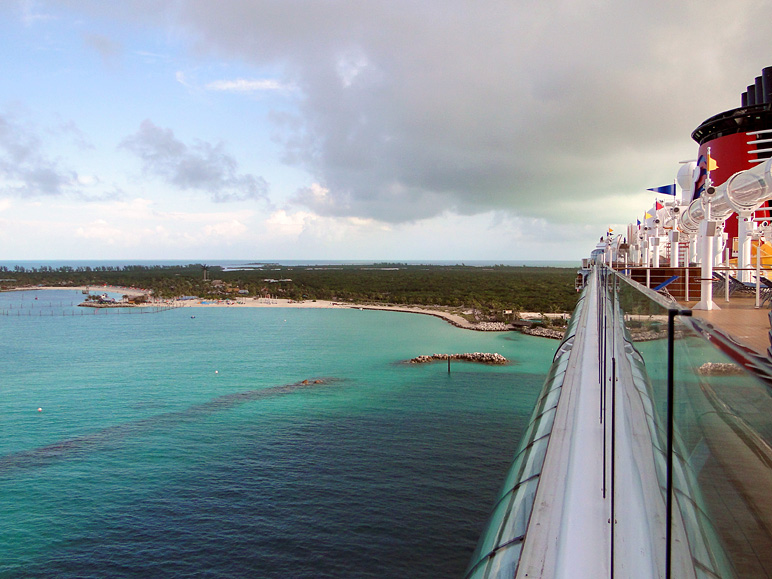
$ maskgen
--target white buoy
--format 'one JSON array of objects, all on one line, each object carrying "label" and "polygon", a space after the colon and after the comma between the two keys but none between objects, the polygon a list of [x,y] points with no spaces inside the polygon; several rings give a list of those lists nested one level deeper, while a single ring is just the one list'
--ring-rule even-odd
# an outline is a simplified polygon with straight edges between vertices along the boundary
[{"label": "white buoy", "polygon": [[217,370],[215,370],[215,374],[218,374],[220,372]]},{"label": "white buoy", "polygon": [[38,412],[42,412],[42,408],[39,407],[37,410]]}]

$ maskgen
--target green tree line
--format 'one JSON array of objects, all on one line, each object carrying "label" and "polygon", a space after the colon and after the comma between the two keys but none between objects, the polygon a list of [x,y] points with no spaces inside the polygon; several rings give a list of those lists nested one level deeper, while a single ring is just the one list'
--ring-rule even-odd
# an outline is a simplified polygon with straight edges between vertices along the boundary
[{"label": "green tree line", "polygon": [[147,289],[159,298],[170,298],[190,295],[212,299],[230,295],[271,296],[299,300],[321,300],[370,302],[403,305],[441,306],[471,308],[493,317],[505,310],[545,312],[568,312],[573,310],[578,297],[574,289],[575,269],[561,268],[500,266],[490,267],[414,265],[396,264],[322,266],[290,266],[268,265],[246,269],[229,271],[217,266],[191,264],[182,266],[126,266],[82,267],[0,268],[3,288],[34,285],[78,286],[115,285]]}]

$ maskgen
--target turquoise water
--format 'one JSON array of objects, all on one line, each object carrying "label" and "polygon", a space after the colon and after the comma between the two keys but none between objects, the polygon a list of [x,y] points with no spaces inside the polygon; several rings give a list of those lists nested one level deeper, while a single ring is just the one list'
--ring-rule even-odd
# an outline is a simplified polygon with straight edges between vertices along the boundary
[{"label": "turquoise water", "polygon": [[[0,316],[0,338],[4,346],[0,406],[4,436],[0,437],[0,577],[449,577],[463,574],[558,343],[513,333],[483,333],[461,330],[433,317],[387,312],[327,309],[187,308],[146,315],[116,314],[114,310],[81,316],[79,291],[0,293],[0,310],[32,313],[24,316]],[[514,361],[506,368],[454,363],[449,376],[446,364],[408,365],[401,362],[422,353],[499,352]]]}]

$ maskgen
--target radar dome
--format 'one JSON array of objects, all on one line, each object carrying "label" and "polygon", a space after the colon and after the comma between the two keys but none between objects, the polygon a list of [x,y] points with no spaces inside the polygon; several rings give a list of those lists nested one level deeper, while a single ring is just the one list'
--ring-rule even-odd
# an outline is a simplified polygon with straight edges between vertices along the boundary
[{"label": "radar dome", "polygon": [[691,190],[694,180],[694,172],[697,166],[696,161],[690,161],[690,162],[682,164],[677,174],[677,183],[682,190]]}]

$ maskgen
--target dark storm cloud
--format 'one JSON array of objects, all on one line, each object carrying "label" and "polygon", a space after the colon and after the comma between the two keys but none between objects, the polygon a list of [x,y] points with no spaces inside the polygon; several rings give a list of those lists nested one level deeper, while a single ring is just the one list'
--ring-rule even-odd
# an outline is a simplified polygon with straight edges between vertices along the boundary
[{"label": "dark storm cloud", "polygon": [[120,146],[136,154],[142,161],[144,170],[148,173],[161,177],[169,183],[183,190],[192,189],[207,192],[215,202],[240,201],[251,199],[266,199],[268,186],[262,177],[238,173],[238,163],[232,156],[226,153],[221,142],[215,145],[202,141],[197,141],[189,146],[176,138],[171,130],[159,127],[145,119],[136,133],[124,139]]}]

